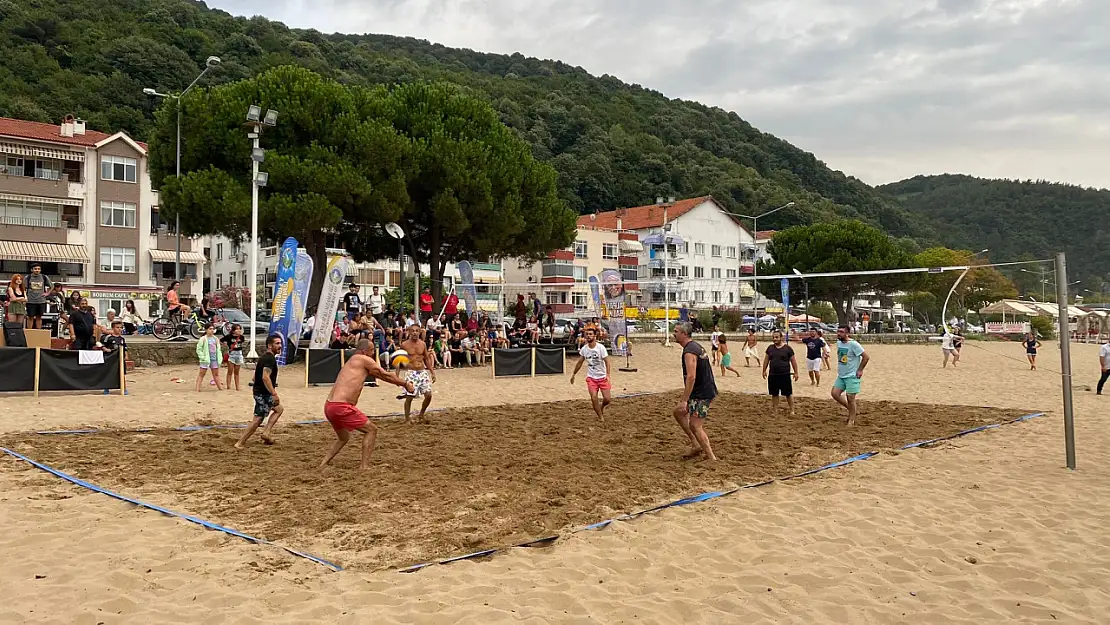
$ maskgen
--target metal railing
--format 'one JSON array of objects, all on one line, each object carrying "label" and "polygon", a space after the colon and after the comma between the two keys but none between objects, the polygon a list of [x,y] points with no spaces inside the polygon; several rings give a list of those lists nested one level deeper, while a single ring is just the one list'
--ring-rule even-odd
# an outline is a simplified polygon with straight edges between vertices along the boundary
[{"label": "metal railing", "polygon": [[62,228],[65,222],[58,220],[52,220],[30,219],[21,217],[9,216],[0,216],[0,224],[38,228]]}]

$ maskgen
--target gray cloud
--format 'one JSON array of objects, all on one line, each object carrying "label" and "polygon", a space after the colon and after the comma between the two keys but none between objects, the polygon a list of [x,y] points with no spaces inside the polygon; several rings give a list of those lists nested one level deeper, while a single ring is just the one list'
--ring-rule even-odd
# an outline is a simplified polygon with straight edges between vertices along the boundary
[{"label": "gray cloud", "polygon": [[731,109],[760,129],[788,140],[835,167],[875,184],[923,173],[957,172],[990,177],[1042,178],[1110,188],[1110,84],[1104,78],[1110,68],[1110,40],[1103,32],[1110,21],[1110,3],[1105,0],[925,0],[909,3],[880,0],[703,0],[295,0],[211,0],[212,5],[236,14],[262,14],[293,26],[331,32],[374,32],[419,37],[452,46],[557,59],[679,97]]}]

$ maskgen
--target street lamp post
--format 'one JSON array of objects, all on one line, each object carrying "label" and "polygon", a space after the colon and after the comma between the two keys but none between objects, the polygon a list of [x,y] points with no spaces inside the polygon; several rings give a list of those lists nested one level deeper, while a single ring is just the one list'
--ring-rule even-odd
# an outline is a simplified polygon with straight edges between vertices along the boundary
[{"label": "street lamp post", "polygon": [[[758,289],[758,244],[757,240],[758,234],[758,219],[795,205],[795,202],[791,201],[778,207],[753,216],[725,211],[731,216],[749,219],[753,220],[753,240],[756,240],[755,245],[755,251],[753,255],[753,315],[758,325],[758,298],[760,297]],[[738,282],[738,299],[740,294]]]},{"label": "street lamp post", "polygon": [[251,322],[252,330],[250,336],[248,359],[257,361],[256,336],[254,325],[258,316],[258,298],[261,292],[258,285],[258,264],[260,260],[259,247],[258,207],[259,201],[259,189],[268,183],[268,173],[259,171],[259,165],[264,161],[265,152],[260,146],[260,140],[264,127],[275,127],[278,113],[268,108],[263,116],[261,106],[251,104],[248,108],[247,114],[248,138],[252,141],[251,157],[252,163],[251,196],[252,205],[251,224],[250,282],[252,291],[251,314]]},{"label": "street lamp post", "polygon": [[[149,96],[174,99],[176,110],[176,139],[175,176],[179,178],[181,174],[181,125],[182,119],[181,100],[199,81],[209,70],[220,64],[221,58],[214,56],[209,56],[206,61],[205,67],[199,75],[180,93],[175,95],[161,93],[152,88],[143,88],[143,93]],[[180,211],[176,212],[175,223],[176,255],[175,260],[175,280],[181,280],[181,244]]]}]

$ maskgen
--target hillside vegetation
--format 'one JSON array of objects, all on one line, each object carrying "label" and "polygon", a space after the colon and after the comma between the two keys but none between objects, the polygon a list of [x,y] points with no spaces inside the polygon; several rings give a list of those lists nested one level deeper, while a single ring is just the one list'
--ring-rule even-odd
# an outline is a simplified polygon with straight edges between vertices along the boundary
[{"label": "hillside vegetation", "polygon": [[930,229],[889,198],[856,179],[831,170],[811,154],[752,127],[735,113],[678,100],[610,76],[595,77],[562,62],[449,48],[419,40],[381,35],[345,35],[293,29],[261,17],[239,18],[188,0],[36,0],[0,0],[0,115],[54,122],[71,113],[87,119],[94,129],[124,129],[141,140],[149,137],[156,102],[141,93],[144,86],[172,92],[182,89],[197,74],[210,54],[224,60],[203,85],[221,84],[249,77],[268,67],[296,64],[343,82],[362,84],[444,80],[464,85],[487,97],[506,124],[528,141],[536,158],[549,162],[559,171],[559,197],[580,213],[651,203],[656,196],[686,197],[711,193],[730,209],[748,213],[794,201],[798,205],[760,223],[770,228],[840,217],[861,218],[897,237],[932,238]]},{"label": "hillside vegetation", "polygon": [[[976,250],[989,247],[991,259],[1013,260],[1053,258],[1057,251],[1066,251],[1070,281],[1081,280],[1080,284],[1072,287],[1071,294],[1088,289],[1095,293],[1110,293],[1110,190],[1097,190],[1072,185],[1033,181],[991,180],[961,175],[922,176],[883,186],[878,189],[899,199],[911,214],[936,224],[935,232],[943,244],[951,248]],[[1009,274],[1024,292],[1040,297],[1040,277],[1011,270]]]}]

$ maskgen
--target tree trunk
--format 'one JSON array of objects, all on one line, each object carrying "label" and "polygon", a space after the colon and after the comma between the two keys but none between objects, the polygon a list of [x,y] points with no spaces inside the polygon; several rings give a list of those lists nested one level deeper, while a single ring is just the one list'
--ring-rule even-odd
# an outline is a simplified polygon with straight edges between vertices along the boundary
[{"label": "tree trunk", "polygon": [[312,259],[314,264],[306,306],[308,310],[314,310],[319,301],[325,278],[327,267],[326,240],[323,231],[313,231],[306,236],[303,242],[306,252]]}]

